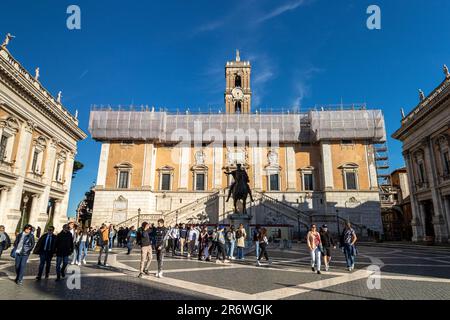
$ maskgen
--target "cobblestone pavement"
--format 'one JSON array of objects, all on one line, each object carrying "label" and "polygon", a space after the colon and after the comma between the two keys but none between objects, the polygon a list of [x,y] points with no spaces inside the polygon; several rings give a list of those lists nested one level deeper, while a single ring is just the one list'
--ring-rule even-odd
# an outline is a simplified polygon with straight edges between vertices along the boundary
[{"label": "cobblestone pavement", "polygon": [[[265,299],[312,299],[321,300],[344,299],[424,299],[429,300],[450,299],[450,248],[387,243],[389,244],[360,244],[358,248],[357,267],[352,273],[345,269],[344,255],[338,250],[333,250],[332,269],[319,275],[312,272],[309,263],[309,256],[304,245],[284,250],[273,248],[268,252],[273,261],[272,266],[265,263],[260,267],[256,267],[254,253],[247,254],[245,261],[234,261],[228,264],[218,264],[179,257],[167,257],[164,264],[164,279],[155,278],[156,260],[151,265],[152,274],[141,279],[137,278],[140,256],[138,248],[130,255],[126,255],[123,249],[114,249],[110,260],[111,266],[106,268],[96,267],[96,253],[90,251],[87,265],[81,267],[71,266],[68,272],[80,272],[80,289],[70,289],[76,282],[73,276],[68,277],[70,281],[54,282],[55,276],[39,282],[35,280],[38,264],[36,255],[30,258],[23,286],[17,286],[13,281],[15,276],[13,262],[6,251],[0,261],[0,299],[39,299],[43,300],[62,299],[106,299],[135,300],[160,299],[169,300],[242,299],[246,300]],[[378,274],[377,267],[382,269]]]}]

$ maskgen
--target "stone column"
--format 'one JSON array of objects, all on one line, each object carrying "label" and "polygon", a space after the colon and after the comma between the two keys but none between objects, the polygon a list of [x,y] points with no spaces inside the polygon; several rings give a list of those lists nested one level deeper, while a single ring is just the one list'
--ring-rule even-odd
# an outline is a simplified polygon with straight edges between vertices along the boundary
[{"label": "stone column", "polygon": [[439,185],[439,176],[437,170],[437,164],[432,143],[432,141],[429,137],[426,142],[425,151],[425,156],[426,162],[427,176],[429,180],[430,184],[430,188],[432,193],[432,199],[434,210],[433,223],[435,231],[435,238],[436,242],[448,242],[448,231],[445,225],[442,196],[438,187]]},{"label": "stone column", "polygon": [[151,170],[152,162],[153,144],[148,144],[146,143],[145,145],[143,171],[143,175],[142,187],[147,189],[151,188]]},{"label": "stone column", "polygon": [[0,190],[0,224],[4,225],[7,219],[6,214],[6,209],[8,193],[10,189],[9,187],[1,187]]},{"label": "stone column", "polygon": [[75,156],[75,151],[70,151],[72,152],[68,152],[64,170],[64,187],[66,191],[62,200],[59,209],[60,211],[57,215],[55,212],[55,225],[57,222],[61,224],[67,221],[67,211],[68,205],[72,179],[73,167]]},{"label": "stone column", "polygon": [[222,145],[212,146],[213,156],[213,189],[216,190],[221,190],[222,188],[223,174],[222,170],[223,166],[223,147]]},{"label": "stone column", "polygon": [[413,173],[413,168],[411,156],[408,152],[403,153],[407,167],[409,188],[410,188],[410,196],[412,211],[412,221],[411,223],[413,232],[413,236],[412,241],[417,242],[422,241],[424,237],[424,221],[421,216],[421,211],[420,205],[416,197],[415,192],[416,188],[415,187],[415,177]]},{"label": "stone column", "polygon": [[63,224],[65,223],[61,217],[61,205],[62,201],[58,199],[59,200],[55,200],[54,204],[54,208],[53,221],[49,221],[50,225],[52,225],[56,228],[54,229],[59,232],[62,228]]},{"label": "stone column", "polygon": [[151,190],[155,190],[155,185],[156,165],[157,153],[157,149],[154,144],[153,146],[152,144],[151,157],[150,176],[150,188]]},{"label": "stone column", "polygon": [[294,146],[294,145],[290,144],[285,147],[286,153],[285,157],[286,159],[286,171],[287,191],[296,191],[297,187],[297,181],[296,162]]},{"label": "stone column", "polygon": [[189,173],[190,155],[191,150],[190,146],[189,146],[184,145],[180,146],[180,161],[179,168],[180,172],[179,177],[180,181],[178,190],[184,190],[182,191],[188,190]]},{"label": "stone column", "polygon": [[39,200],[40,198],[38,194],[35,194],[31,195],[31,201],[29,217],[29,224],[34,225],[32,226],[37,227],[36,225],[38,221],[39,213]]},{"label": "stone column", "polygon": [[254,187],[255,191],[262,191],[262,183],[263,185],[262,178],[263,173],[262,158],[262,149],[260,146],[256,146],[252,148],[253,156],[253,166],[254,168],[253,173]]},{"label": "stone column", "polygon": [[106,183],[107,170],[109,153],[110,147],[110,143],[106,142],[107,143],[102,143],[100,158],[99,163],[97,179],[97,183],[96,183],[98,187],[103,188],[105,187]]},{"label": "stone column", "polygon": [[323,168],[323,177],[324,187],[325,191],[334,189],[333,168],[331,146],[330,144],[326,142],[322,142],[321,147],[322,164]]}]

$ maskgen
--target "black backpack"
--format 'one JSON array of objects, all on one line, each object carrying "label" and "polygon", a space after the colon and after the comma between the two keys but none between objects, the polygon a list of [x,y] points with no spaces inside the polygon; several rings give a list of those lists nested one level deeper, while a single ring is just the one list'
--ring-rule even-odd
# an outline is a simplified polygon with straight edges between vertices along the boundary
[{"label": "black backpack", "polygon": [[242,231],[238,229],[236,232],[236,238],[238,239],[242,237],[243,236]]}]

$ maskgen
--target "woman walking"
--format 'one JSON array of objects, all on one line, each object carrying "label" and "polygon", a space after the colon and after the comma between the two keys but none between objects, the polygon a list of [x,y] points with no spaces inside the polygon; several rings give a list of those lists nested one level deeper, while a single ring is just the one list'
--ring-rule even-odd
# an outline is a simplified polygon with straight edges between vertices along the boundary
[{"label": "woman walking", "polygon": [[35,239],[33,234],[31,233],[32,229],[31,225],[27,224],[23,229],[23,231],[16,237],[11,255],[15,260],[15,265],[16,275],[15,284],[22,285],[26,267],[29,256],[31,253],[35,244]]},{"label": "woman walking", "polygon": [[87,264],[86,259],[88,252],[88,248],[90,240],[89,232],[88,232],[86,228],[82,229],[84,230],[80,230],[78,235],[77,236],[77,246],[78,248],[77,265],[80,266],[82,262],[85,266]]},{"label": "woman walking", "polygon": [[127,237],[127,246],[128,252],[127,250],[127,255],[130,255],[134,245],[137,235],[137,233],[134,226],[132,226],[129,231]]},{"label": "woman walking", "polygon": [[199,249],[198,260],[201,260],[210,261],[209,250],[208,252],[209,236],[208,231],[206,227],[203,227],[201,232],[199,236]]},{"label": "woman walking", "polygon": [[317,274],[321,274],[320,270],[321,266],[321,238],[319,233],[317,230],[317,225],[313,224],[307,236],[307,242],[311,257],[311,264],[312,270],[313,272],[317,272]]},{"label": "woman walking", "polygon": [[257,266],[261,266],[261,264],[260,262],[263,256],[265,257],[266,261],[268,261],[269,264],[272,264],[271,260],[269,258],[267,251],[268,240],[267,237],[267,229],[265,228],[261,228],[257,239],[258,239],[259,247],[260,251],[259,256],[257,260]]},{"label": "woman walking", "polygon": [[230,226],[232,227],[227,231],[226,235],[227,245],[228,243],[227,249],[227,253],[228,259],[233,260],[235,259],[234,255],[234,251],[236,242],[236,232],[234,226]]},{"label": "woman walking", "polygon": [[237,231],[236,232],[236,238],[237,252],[237,256],[238,260],[244,260],[244,254],[245,240],[247,236],[245,229],[242,223],[240,225]]}]

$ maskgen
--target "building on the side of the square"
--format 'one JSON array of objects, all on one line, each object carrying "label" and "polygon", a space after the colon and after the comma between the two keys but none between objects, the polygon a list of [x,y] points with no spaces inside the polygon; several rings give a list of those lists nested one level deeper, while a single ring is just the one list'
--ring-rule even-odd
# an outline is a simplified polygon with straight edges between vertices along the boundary
[{"label": "building on the side of the square", "polygon": [[384,233],[384,239],[390,241],[412,241],[412,229],[411,225],[412,219],[412,213],[409,193],[410,195],[408,177],[406,168],[399,168],[392,172],[389,179],[390,183],[388,192],[389,196],[385,200],[381,202]]},{"label": "building on the side of the square", "polygon": [[84,139],[86,135],[78,126],[77,118],[69,113],[61,103],[61,92],[56,99],[45,89],[39,80],[39,68],[33,76],[14,58],[4,44],[0,49],[0,225],[5,225],[7,232],[12,234],[27,223],[44,230],[46,226],[53,225],[58,229],[68,221],[67,212],[74,160],[77,149],[77,141]]},{"label": "building on the side of the square", "polygon": [[447,242],[450,230],[450,114],[450,75],[447,69],[444,65],[445,80],[427,96],[420,89],[420,103],[407,115],[403,117],[400,128],[393,134],[393,138],[400,140],[403,144],[403,154],[406,164],[410,187],[410,198],[412,209],[412,215],[413,241],[425,241]]},{"label": "building on the side of the square", "polygon": [[138,224],[144,220],[153,222],[163,216],[169,224],[184,222],[234,223],[231,201],[225,202],[231,180],[224,172],[230,172],[240,163],[247,170],[255,202],[248,205],[252,224],[263,225],[295,235],[299,229],[302,233],[311,222],[327,223],[332,230],[341,229],[346,220],[350,220],[361,233],[370,229],[382,233],[380,197],[374,145],[385,142],[386,137],[383,113],[379,110],[368,110],[364,107],[319,108],[308,112],[266,113],[251,110],[251,64],[247,61],[241,61],[238,53],[236,59],[225,64],[225,114],[217,110],[206,114],[174,113],[147,108],[116,109],[112,108],[92,108],[89,129],[93,138],[101,143],[101,147],[92,223],[97,226],[105,221],[122,224]]}]

